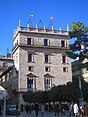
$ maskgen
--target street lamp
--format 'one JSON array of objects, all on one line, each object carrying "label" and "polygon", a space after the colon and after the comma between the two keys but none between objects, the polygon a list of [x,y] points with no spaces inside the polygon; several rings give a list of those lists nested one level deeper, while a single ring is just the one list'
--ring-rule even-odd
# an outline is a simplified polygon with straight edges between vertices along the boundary
[{"label": "street lamp", "polygon": [[84,53],[84,52],[86,48],[86,45],[85,44],[82,40],[81,45],[81,50],[83,55],[88,57],[88,52]]},{"label": "street lamp", "polygon": [[[83,108],[84,102],[83,94],[82,90],[81,81],[81,77],[79,75],[79,86],[81,95],[80,93],[79,103],[81,107],[82,106]],[[85,49],[86,49],[85,44],[82,40],[81,47],[82,54],[86,57],[88,57],[88,52],[84,53]],[[81,74],[81,73],[80,72],[80,74]]]},{"label": "street lamp", "polygon": [[81,46],[81,50],[84,51],[85,49],[85,44],[82,40]]}]

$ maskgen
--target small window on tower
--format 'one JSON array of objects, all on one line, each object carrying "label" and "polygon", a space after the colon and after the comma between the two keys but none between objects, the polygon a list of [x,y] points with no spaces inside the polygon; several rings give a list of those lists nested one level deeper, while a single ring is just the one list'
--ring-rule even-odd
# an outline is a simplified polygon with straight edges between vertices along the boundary
[{"label": "small window on tower", "polygon": [[61,47],[65,47],[65,41],[62,40],[61,43]]},{"label": "small window on tower", "polygon": [[28,54],[28,62],[32,62],[32,54]]},{"label": "small window on tower", "polygon": [[68,72],[68,68],[67,67],[63,67],[63,72]]},{"label": "small window on tower", "polygon": [[32,72],[34,70],[33,66],[29,66],[28,69],[28,70]]},{"label": "small window on tower", "polygon": [[66,56],[62,56],[62,63],[66,63]]},{"label": "small window on tower", "polygon": [[44,46],[48,46],[48,39],[44,39]]},{"label": "small window on tower", "polygon": [[49,61],[49,55],[45,55],[45,63],[48,63]]},{"label": "small window on tower", "polygon": [[46,72],[50,72],[50,66],[46,66],[45,69]]},{"label": "small window on tower", "polygon": [[30,45],[31,45],[31,38],[27,38],[27,44]]}]

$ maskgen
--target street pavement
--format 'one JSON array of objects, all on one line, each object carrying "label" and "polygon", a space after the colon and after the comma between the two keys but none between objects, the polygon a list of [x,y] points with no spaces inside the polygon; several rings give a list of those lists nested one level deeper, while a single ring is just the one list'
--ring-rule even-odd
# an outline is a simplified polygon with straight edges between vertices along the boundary
[{"label": "street pavement", "polygon": [[[28,114],[25,112],[21,112],[21,114],[17,116],[15,115],[6,115],[6,117],[36,117],[34,112],[30,113],[32,114],[28,113]],[[53,112],[44,112],[44,116],[42,117],[69,117],[69,113],[67,112],[66,111],[65,115],[60,116],[62,115],[60,114],[59,116],[55,116],[55,113]],[[38,117],[41,117],[41,113],[39,111]],[[0,115],[0,117],[3,117],[3,115]]]}]

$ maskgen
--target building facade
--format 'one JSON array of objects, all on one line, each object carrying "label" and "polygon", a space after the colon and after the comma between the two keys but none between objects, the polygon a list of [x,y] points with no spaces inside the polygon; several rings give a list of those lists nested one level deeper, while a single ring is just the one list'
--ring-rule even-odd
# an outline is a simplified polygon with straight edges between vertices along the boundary
[{"label": "building facade", "polygon": [[9,68],[7,67],[13,66],[14,62],[12,58],[12,55],[8,53],[5,55],[0,55],[0,74],[1,74],[7,69]]},{"label": "building facade", "polygon": [[39,28],[38,28],[37,24],[35,28],[27,27],[23,27],[19,25],[15,32],[14,33],[14,37],[13,42],[14,46],[12,52],[14,63],[15,67],[18,72],[18,88],[16,92],[18,92],[19,96],[18,102],[21,103],[23,102],[22,96],[22,92],[25,92],[29,90],[35,91],[39,90],[46,91],[44,90],[49,90],[54,86],[65,84],[70,81],[72,81],[72,80],[71,61],[69,57],[67,56],[66,51],[70,50],[69,49],[69,42],[70,44],[69,35],[69,31],[62,31],[61,27],[59,30],[54,30],[53,26],[52,25],[52,29],[46,29],[45,25],[43,29]]},{"label": "building facade", "polygon": [[88,62],[88,59],[86,57],[85,60],[82,62],[78,60],[73,62],[72,63],[72,76],[73,80],[76,78],[82,77],[80,78],[84,77],[83,78],[87,83],[88,81],[88,66],[84,67],[85,68],[80,68],[82,64],[83,63],[84,63]]}]

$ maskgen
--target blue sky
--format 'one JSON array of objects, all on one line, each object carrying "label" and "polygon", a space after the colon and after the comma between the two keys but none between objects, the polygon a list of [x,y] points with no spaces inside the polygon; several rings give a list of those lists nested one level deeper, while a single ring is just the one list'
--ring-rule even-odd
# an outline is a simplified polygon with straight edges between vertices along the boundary
[{"label": "blue sky", "polygon": [[13,45],[13,34],[14,28],[15,30],[18,25],[18,21],[20,18],[22,26],[26,26],[28,22],[29,18],[29,14],[34,14],[34,17],[31,18],[32,24],[34,26],[39,23],[39,20],[42,20],[43,25],[46,25],[48,28],[48,26],[50,22],[50,17],[52,16],[54,17],[53,24],[56,30],[57,29],[60,27],[62,27],[63,30],[66,30],[66,26],[67,24],[70,26],[72,22],[76,22],[80,21],[84,23],[87,27],[88,25],[88,0],[0,0],[0,54],[6,54],[7,50],[7,48],[9,49],[9,53],[13,52],[12,51]]}]

